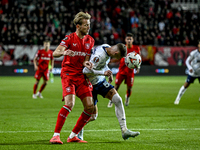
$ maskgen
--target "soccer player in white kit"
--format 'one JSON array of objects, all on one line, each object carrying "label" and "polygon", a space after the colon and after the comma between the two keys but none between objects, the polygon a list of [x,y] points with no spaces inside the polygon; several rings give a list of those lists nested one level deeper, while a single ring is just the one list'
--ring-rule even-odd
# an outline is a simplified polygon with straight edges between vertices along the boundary
[{"label": "soccer player in white kit", "polygon": [[[174,104],[179,104],[181,98],[184,93],[191,83],[194,83],[194,81],[197,77],[199,81],[200,84],[200,39],[198,42],[198,49],[191,51],[191,52],[187,59],[186,60],[186,65],[189,71],[186,82],[184,84],[180,89],[175,101],[174,100]],[[200,102],[200,97],[199,100]]]},{"label": "soccer player in white kit", "polygon": [[[98,102],[97,95],[102,95],[103,97],[108,99],[112,101],[115,105],[115,112],[122,131],[122,136],[124,140],[128,139],[129,137],[133,137],[137,136],[141,133],[139,132],[134,132],[127,129],[125,113],[123,104],[122,99],[119,95],[115,89],[113,85],[109,84],[112,82],[113,78],[112,73],[109,68],[108,65],[109,61],[110,63],[110,57],[120,59],[126,56],[127,52],[127,49],[125,45],[121,43],[117,43],[119,44],[112,46],[112,47],[107,44],[104,44],[100,46],[98,46],[94,49],[90,58],[90,63],[91,61],[93,65],[93,69],[90,70],[84,66],[83,73],[86,74],[93,86],[93,93],[92,91],[95,108],[94,112],[91,117],[90,121],[96,120],[96,119],[98,115],[97,102]],[[80,132],[79,135],[80,138],[83,139],[83,132]],[[105,76],[108,76],[108,83],[106,80]]]}]

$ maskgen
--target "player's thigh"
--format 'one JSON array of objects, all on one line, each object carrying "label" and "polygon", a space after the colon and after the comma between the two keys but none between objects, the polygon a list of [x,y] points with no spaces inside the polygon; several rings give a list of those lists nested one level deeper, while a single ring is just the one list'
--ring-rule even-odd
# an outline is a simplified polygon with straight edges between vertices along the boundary
[{"label": "player's thigh", "polygon": [[76,91],[76,96],[80,98],[81,100],[85,98],[86,97],[92,97],[92,91],[93,87],[91,83],[86,81],[84,78],[79,78],[81,79],[76,81],[79,81],[75,83],[76,89],[75,93]]},{"label": "player's thigh", "polygon": [[35,72],[34,78],[38,80],[40,80],[42,76],[42,72],[38,70]]},{"label": "player's thigh", "polygon": [[120,85],[125,78],[125,76],[121,74],[117,73],[115,81],[115,84]]},{"label": "player's thigh", "polygon": [[112,98],[116,93],[117,95],[117,92],[115,88],[113,88],[109,90],[105,97],[106,98],[110,100],[112,100]]},{"label": "player's thigh", "polygon": [[126,76],[125,82],[127,85],[127,87],[132,87],[134,83],[134,77],[132,76]]},{"label": "player's thigh", "polygon": [[49,80],[49,70],[45,70],[43,73],[43,79],[47,81]]},{"label": "player's thigh", "polygon": [[65,78],[61,78],[62,87],[63,91],[63,97],[64,97],[71,94],[75,95],[75,86],[71,80],[70,78],[64,77]]}]

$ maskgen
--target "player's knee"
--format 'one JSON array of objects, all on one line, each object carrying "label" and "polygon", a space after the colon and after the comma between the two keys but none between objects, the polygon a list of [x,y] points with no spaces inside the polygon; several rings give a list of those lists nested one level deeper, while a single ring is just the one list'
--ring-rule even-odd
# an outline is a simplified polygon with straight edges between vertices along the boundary
[{"label": "player's knee", "polygon": [[112,97],[112,102],[116,105],[121,104],[122,103],[122,99],[119,95],[118,93],[116,94]]},{"label": "player's knee", "polygon": [[87,112],[92,113],[93,113],[94,109],[94,105],[93,104],[91,105],[84,106],[86,107],[84,108]]},{"label": "player's knee", "polygon": [[98,113],[96,114],[92,114],[90,120],[91,121],[93,121],[97,119]]}]

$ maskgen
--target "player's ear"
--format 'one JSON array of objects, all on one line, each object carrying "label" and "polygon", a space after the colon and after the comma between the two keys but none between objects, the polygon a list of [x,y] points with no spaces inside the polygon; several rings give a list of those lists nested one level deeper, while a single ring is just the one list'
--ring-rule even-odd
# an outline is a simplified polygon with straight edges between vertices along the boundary
[{"label": "player's ear", "polygon": [[77,23],[76,28],[79,28],[81,26],[78,24]]}]

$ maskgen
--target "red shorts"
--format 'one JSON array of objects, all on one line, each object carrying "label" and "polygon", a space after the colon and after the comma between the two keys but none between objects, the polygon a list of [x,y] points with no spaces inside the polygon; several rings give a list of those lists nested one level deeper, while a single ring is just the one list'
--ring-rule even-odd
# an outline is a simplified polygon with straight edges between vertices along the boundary
[{"label": "red shorts", "polygon": [[124,83],[128,85],[126,86],[132,87],[134,82],[134,75],[125,75],[117,73],[115,81],[115,84],[120,85],[124,79],[126,81]]},{"label": "red shorts", "polygon": [[81,99],[81,100],[86,97],[88,97],[86,96],[92,97],[92,88],[93,90],[92,84],[88,81],[90,80],[86,79],[84,75],[78,76],[72,76],[63,74],[62,76],[61,74],[61,78],[63,93],[63,98],[68,95],[71,94],[75,95]]},{"label": "red shorts", "polygon": [[49,80],[49,70],[47,69],[48,70],[43,71],[45,70],[37,70],[35,73],[34,77],[38,80],[42,79],[41,78],[42,76],[44,80]]}]

